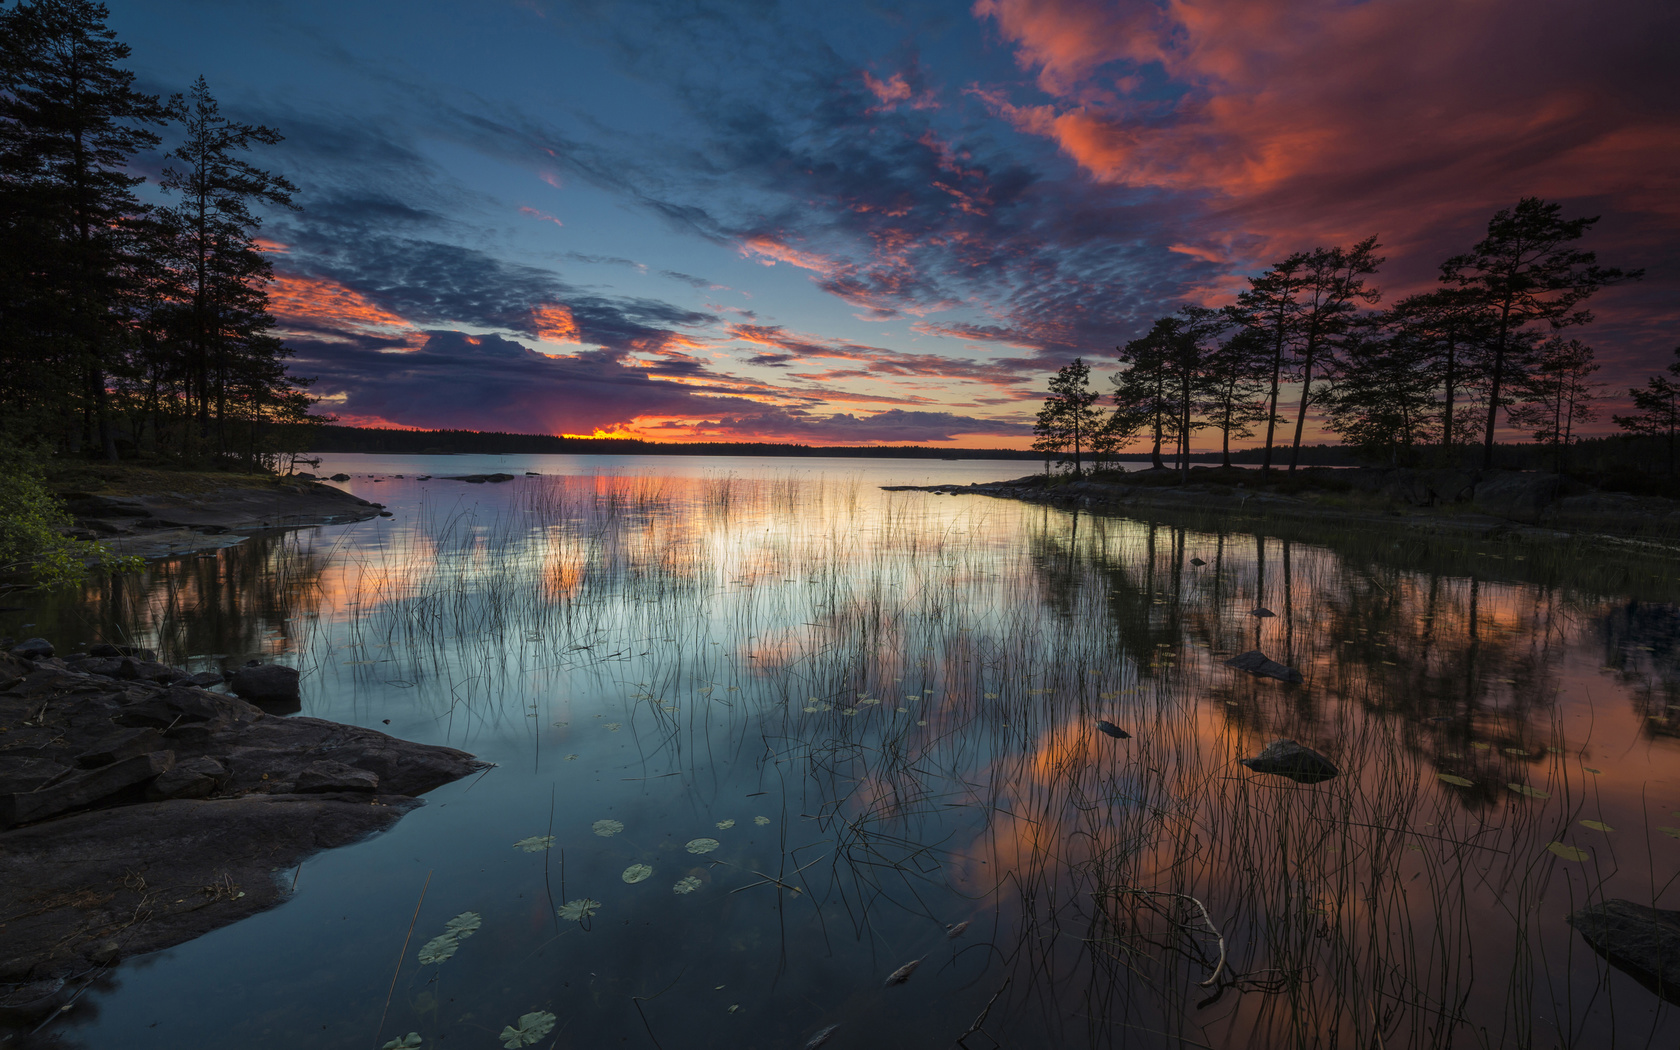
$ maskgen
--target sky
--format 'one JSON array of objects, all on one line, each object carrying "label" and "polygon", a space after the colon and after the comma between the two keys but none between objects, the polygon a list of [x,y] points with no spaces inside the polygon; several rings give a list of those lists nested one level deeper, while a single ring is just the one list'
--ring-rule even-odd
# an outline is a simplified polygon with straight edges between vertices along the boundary
[{"label": "sky", "polygon": [[296,183],[298,211],[268,213],[261,235],[274,263],[273,312],[322,410],[349,424],[700,440],[1025,447],[1050,374],[1079,356],[1107,383],[1117,347],[1184,303],[1223,305],[1270,263],[1291,252],[1379,237],[1383,302],[1434,286],[1441,260],[1478,241],[1492,213],[1530,195],[1563,202],[1565,214],[1603,216],[1584,243],[1605,264],[1648,273],[1593,299],[1597,322],[1575,334],[1596,346],[1611,413],[1680,343],[1680,5],[1670,0],[994,0],[831,4],[728,0],[403,0],[111,0],[111,19],[145,91],[184,92],[201,73],[229,116],[274,127],[286,138],[252,158]]}]

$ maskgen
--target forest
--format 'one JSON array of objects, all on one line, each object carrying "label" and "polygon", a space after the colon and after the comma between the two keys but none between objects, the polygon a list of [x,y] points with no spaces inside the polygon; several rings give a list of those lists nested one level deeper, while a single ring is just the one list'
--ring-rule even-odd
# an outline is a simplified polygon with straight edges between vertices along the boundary
[{"label": "forest", "polygon": [[[1232,441],[1263,437],[1258,460],[1265,470],[1300,465],[1309,412],[1321,412],[1324,427],[1365,460],[1408,466],[1423,463],[1485,469],[1494,467],[1499,421],[1530,435],[1560,473],[1585,424],[1598,419],[1604,398],[1594,348],[1575,334],[1594,319],[1587,302],[1602,288],[1643,276],[1599,264],[1595,253],[1578,246],[1598,218],[1565,218],[1561,204],[1530,197],[1492,216],[1483,240],[1440,264],[1438,288],[1408,296],[1383,309],[1374,279],[1384,261],[1375,235],[1353,244],[1293,253],[1248,280],[1248,288],[1223,307],[1185,305],[1117,349],[1120,364],[1106,413],[1083,357],[1059,369],[1035,426],[1035,448],[1081,471],[1087,459],[1100,463],[1142,436],[1158,468],[1165,452],[1186,467],[1197,431],[1215,431],[1223,465],[1232,465]],[[1622,431],[1661,441],[1669,474],[1675,470],[1675,433],[1680,420],[1679,347],[1675,362],[1631,391],[1635,412],[1612,417]],[[1285,386],[1298,390],[1291,407],[1282,397]]]}]

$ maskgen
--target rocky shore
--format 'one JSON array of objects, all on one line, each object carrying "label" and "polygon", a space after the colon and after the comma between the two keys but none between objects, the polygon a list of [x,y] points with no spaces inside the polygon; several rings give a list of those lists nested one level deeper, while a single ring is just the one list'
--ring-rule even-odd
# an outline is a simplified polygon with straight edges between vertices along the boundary
[{"label": "rocky shore", "polygon": [[228,675],[187,672],[155,662],[151,652],[106,645],[60,657],[40,638],[0,651],[0,1009],[47,1013],[76,987],[126,957],[171,946],[279,904],[289,894],[289,871],[314,852],[354,842],[387,827],[421,803],[416,796],[489,766],[462,751],[400,740],[373,730],[307,717],[277,717],[271,710],[296,710],[298,672],[278,665],[253,665]]},{"label": "rocky shore", "polygon": [[1149,507],[1208,512],[1254,520],[1369,522],[1390,527],[1400,524],[1440,533],[1556,539],[1587,533],[1667,545],[1680,538],[1680,501],[1597,491],[1552,474],[1524,471],[1470,472],[1397,468],[1306,469],[1286,479],[1293,491],[1277,491],[1264,485],[1258,472],[1194,467],[1183,485],[1176,470],[1106,473],[1083,479],[1038,474],[1001,482],[965,485],[885,486],[889,490],[913,490],[947,494],[976,494],[1069,507],[1119,512]]}]

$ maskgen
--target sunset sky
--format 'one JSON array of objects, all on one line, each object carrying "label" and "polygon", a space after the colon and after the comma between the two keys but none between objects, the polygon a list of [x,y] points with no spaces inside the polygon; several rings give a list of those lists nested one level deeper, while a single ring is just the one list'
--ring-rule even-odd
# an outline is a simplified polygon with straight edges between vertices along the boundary
[{"label": "sunset sky", "polygon": [[1680,335],[1680,10],[1675,0],[1211,0],[1155,3],[1012,0],[937,3],[603,2],[181,2],[112,0],[111,20],[146,91],[182,92],[201,72],[231,115],[277,127],[287,140],[255,158],[297,182],[301,212],[273,215],[263,233],[276,261],[275,314],[323,406],[347,423],[687,439],[1024,446],[1049,373],[1081,354],[1107,378],[1115,348],[1182,303],[1223,304],[1267,263],[1292,251],[1380,236],[1384,302],[1433,285],[1440,260],[1478,240],[1492,212],[1530,194],[1564,202],[1566,214],[1604,215],[1586,243],[1607,265],[1648,270],[1646,281],[1601,293],[1583,338],[1596,346],[1614,394],[1668,362]]}]

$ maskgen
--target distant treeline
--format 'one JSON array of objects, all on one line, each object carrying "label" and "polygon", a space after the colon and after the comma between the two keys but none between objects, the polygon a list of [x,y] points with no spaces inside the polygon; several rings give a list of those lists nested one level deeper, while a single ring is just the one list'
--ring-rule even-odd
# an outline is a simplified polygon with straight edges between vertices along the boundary
[{"label": "distant treeline", "polygon": [[624,438],[589,438],[460,430],[408,430],[325,425],[311,434],[311,453],[652,455],[799,457],[855,457],[921,459],[981,459],[1042,460],[1042,454],[1024,450],[998,449],[956,449],[921,446],[817,446],[783,443],[722,442],[664,443]]}]

